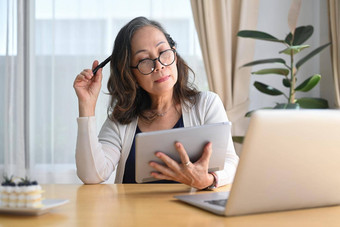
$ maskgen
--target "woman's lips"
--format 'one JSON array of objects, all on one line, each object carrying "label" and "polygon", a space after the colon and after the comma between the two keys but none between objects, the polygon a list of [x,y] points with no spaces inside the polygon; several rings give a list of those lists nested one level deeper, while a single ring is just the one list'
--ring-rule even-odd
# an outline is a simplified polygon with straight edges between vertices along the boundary
[{"label": "woman's lips", "polygon": [[170,77],[170,75],[166,76],[165,76],[155,81],[157,83],[161,83],[168,80]]}]

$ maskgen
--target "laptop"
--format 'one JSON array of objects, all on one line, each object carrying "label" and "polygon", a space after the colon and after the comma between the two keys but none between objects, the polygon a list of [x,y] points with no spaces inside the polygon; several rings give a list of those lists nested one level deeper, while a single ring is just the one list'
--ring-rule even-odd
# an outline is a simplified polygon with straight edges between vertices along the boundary
[{"label": "laptop", "polygon": [[230,192],[216,192],[201,194],[174,196],[179,200],[220,215],[230,216],[308,208],[337,205],[340,203],[340,110],[258,110],[252,115],[243,145],[239,163]]},{"label": "laptop", "polygon": [[152,177],[150,173],[156,170],[149,166],[149,161],[154,161],[163,164],[163,162],[155,156],[155,152],[159,151],[163,152],[178,162],[181,162],[180,156],[174,146],[175,142],[181,142],[186,150],[191,162],[196,162],[201,157],[204,147],[208,142],[212,142],[213,152],[210,158],[209,167],[209,171],[216,171],[224,169],[226,151],[228,144],[231,131],[231,122],[223,122],[219,123],[215,123],[198,126],[190,127],[139,133],[136,136],[136,175],[136,182],[139,183],[157,181],[158,179]]}]

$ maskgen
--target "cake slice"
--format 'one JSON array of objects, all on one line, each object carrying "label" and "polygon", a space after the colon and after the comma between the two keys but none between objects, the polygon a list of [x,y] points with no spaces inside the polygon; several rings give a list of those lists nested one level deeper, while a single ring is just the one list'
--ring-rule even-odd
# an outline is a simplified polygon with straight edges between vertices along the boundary
[{"label": "cake slice", "polygon": [[30,181],[27,177],[21,178],[20,182],[16,183],[13,181],[13,177],[9,178],[5,177],[5,181],[1,183],[0,190],[0,202],[1,200],[0,206],[7,207],[11,207],[16,208],[14,207],[25,208],[23,207],[32,208],[37,208],[42,207],[42,194],[43,192],[41,186],[35,181]]}]

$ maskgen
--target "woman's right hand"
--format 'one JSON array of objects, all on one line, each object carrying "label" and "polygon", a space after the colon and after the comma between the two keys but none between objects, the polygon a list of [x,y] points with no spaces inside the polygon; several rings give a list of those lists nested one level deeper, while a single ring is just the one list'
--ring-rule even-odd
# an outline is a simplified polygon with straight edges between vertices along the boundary
[{"label": "woman's right hand", "polygon": [[102,73],[102,67],[97,71],[95,75],[93,75],[92,71],[98,64],[97,60],[93,62],[92,69],[85,69],[79,74],[77,76],[74,82],[73,86],[77,95],[78,99],[79,107],[79,117],[86,117],[95,115],[95,109],[97,100],[101,89]]}]

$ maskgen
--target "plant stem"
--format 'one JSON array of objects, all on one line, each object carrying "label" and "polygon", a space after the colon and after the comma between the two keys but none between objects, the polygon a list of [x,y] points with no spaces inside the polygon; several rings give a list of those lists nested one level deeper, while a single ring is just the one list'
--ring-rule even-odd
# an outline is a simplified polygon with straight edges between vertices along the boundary
[{"label": "plant stem", "polygon": [[295,103],[295,81],[296,83],[295,77],[296,71],[295,73],[294,62],[294,52],[295,51],[291,50],[291,55],[290,53],[291,59],[291,70],[290,68],[291,74],[291,82],[289,98],[289,103]]}]

